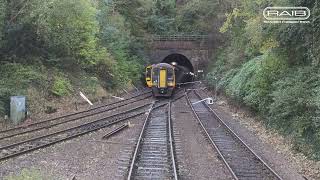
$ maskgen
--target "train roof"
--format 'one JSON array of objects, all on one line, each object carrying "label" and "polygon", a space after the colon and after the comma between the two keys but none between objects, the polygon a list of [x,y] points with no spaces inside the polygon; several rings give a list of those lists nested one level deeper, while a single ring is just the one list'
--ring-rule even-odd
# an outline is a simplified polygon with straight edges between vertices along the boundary
[{"label": "train roof", "polygon": [[151,66],[156,67],[170,67],[172,68],[175,67],[167,63],[157,63],[159,64],[154,64]]}]

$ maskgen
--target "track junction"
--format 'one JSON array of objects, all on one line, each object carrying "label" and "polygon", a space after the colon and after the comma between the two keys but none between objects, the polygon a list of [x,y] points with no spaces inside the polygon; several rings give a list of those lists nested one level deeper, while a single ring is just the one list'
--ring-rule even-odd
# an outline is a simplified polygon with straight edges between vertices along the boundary
[{"label": "track junction", "polygon": [[[139,136],[133,141],[132,148],[128,152],[126,163],[123,173],[119,177],[127,179],[181,179],[183,175],[181,168],[184,166],[179,159],[181,148],[175,140],[184,137],[177,137],[173,127],[172,111],[172,104],[182,99],[186,100],[188,108],[185,111],[195,118],[197,122],[195,125],[201,129],[204,138],[207,143],[211,145],[213,151],[218,154],[225,167],[230,172],[229,176],[233,179],[282,179],[278,173],[255,152],[227,125],[205,101],[198,103],[194,103],[206,98],[200,95],[199,91],[207,91],[203,88],[190,86],[187,88],[179,88],[172,98],[158,99],[153,98],[149,90],[143,90],[126,99],[112,103],[100,105],[90,109],[69,114],[33,123],[23,127],[17,127],[4,130],[0,132],[0,163],[12,159],[15,157],[65,141],[69,141],[72,139],[109,127],[118,126],[106,134],[102,139],[107,139],[117,133],[121,133],[126,128],[130,126],[128,122],[135,117],[144,117],[144,121],[142,127],[134,127],[139,132]],[[56,126],[62,126],[65,128],[55,131],[48,131]],[[47,132],[37,136],[37,131],[47,131]]]}]

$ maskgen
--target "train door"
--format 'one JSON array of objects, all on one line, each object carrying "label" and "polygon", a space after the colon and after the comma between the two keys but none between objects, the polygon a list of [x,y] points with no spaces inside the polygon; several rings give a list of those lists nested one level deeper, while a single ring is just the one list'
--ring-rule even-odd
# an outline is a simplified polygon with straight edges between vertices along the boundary
[{"label": "train door", "polygon": [[152,66],[147,66],[146,69],[146,82],[148,87],[152,87]]},{"label": "train door", "polygon": [[167,84],[167,70],[165,69],[160,69],[159,80],[159,88],[166,88]]}]

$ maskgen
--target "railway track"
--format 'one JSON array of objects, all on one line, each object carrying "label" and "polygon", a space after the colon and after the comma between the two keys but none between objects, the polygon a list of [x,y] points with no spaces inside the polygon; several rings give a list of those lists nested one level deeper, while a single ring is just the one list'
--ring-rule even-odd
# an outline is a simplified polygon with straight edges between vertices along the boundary
[{"label": "railway track", "polygon": [[[147,112],[147,107],[152,103],[144,103],[143,105],[137,106],[128,110],[120,112],[79,125],[55,132],[45,134],[45,135],[29,138],[25,140],[13,143],[0,147],[0,161],[1,161],[17,156],[42,148],[64,141],[83,135],[87,134],[94,131],[110,126],[114,124],[119,123],[144,114]],[[141,94],[135,95],[128,99],[105,105],[100,106],[84,111],[73,113],[63,116],[56,118],[51,119],[37,123],[31,124],[32,129],[24,130],[23,127],[19,127],[10,129],[0,132],[0,133],[13,132],[23,129],[19,132],[17,132],[7,136],[3,135],[4,139],[15,136],[43,129],[50,128],[54,126],[68,122],[77,120],[95,113],[102,113],[100,111],[90,112],[99,108],[106,108],[102,111],[108,111],[130,104],[140,101],[144,100],[150,97],[149,92],[146,92]],[[57,120],[66,117],[71,117],[71,119],[65,120],[62,122],[54,122]],[[162,107],[167,103],[161,102],[160,101],[155,108]],[[54,123],[46,126],[42,125],[48,122],[52,122],[53,121]],[[180,96],[176,97],[176,99],[182,98],[185,95],[180,93]],[[82,114],[88,112],[92,114]],[[80,116],[73,116],[80,114]],[[40,124],[43,126],[38,126]]]},{"label": "railway track", "polygon": [[42,121],[33,123],[26,126],[21,126],[1,131],[0,132],[0,140],[1,140],[33,132],[54,127],[62,124],[67,123],[74,121],[80,120],[80,119],[95,115],[109,111],[134,103],[144,100],[151,97],[151,95],[150,91],[148,91],[137,95],[135,95],[127,99],[108,104],[106,104],[94,107],[87,110],[77,112],[68,114],[63,116],[57,117]]},{"label": "railway track", "polygon": [[80,126],[73,127],[56,132],[48,134],[34,138],[29,139],[19,142],[0,147],[0,161],[14,157],[32,151],[45,147],[64,141],[98,130],[109,126],[117,123],[125,121],[131,118],[145,114],[147,111],[147,107],[151,105],[151,103],[145,103],[145,104],[122,112],[98,119],[91,122],[79,125]]},{"label": "railway track", "polygon": [[[128,180],[135,179],[178,179],[178,175],[176,165],[174,151],[172,134],[171,117],[171,102],[170,102],[156,106],[154,103],[150,109],[143,126],[132,158],[130,167],[127,178]],[[177,100],[178,98],[174,99]]]},{"label": "railway track", "polygon": [[282,178],[265,162],[242,140],[237,136],[235,132],[231,130],[215,112],[204,102],[192,104],[202,99],[198,93],[193,91],[186,95],[189,104],[195,116],[210,142],[215,149],[218,153],[227,167],[231,173],[234,179],[240,180],[245,179],[245,180],[252,179],[256,180],[259,179],[274,179],[281,180]]}]

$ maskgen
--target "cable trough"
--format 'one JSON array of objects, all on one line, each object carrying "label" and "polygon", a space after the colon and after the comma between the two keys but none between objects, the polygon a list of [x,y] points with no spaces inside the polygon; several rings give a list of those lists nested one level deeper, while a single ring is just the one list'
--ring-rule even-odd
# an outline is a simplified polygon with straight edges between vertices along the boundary
[{"label": "cable trough", "polygon": [[127,179],[178,179],[178,177],[175,160],[172,134],[171,117],[171,102],[158,106],[154,105],[150,109],[147,117],[146,118],[137,143],[132,159]]},{"label": "cable trough", "polygon": [[196,102],[202,99],[197,92],[193,91],[193,92],[186,96],[189,104],[193,111],[203,130],[210,141],[212,145],[217,151],[220,156],[235,179],[244,180],[253,179],[251,180],[264,179],[274,179],[281,180],[282,178],[255,153],[246,145],[244,141],[239,138],[216,114],[205,102],[194,104],[191,103]]}]

